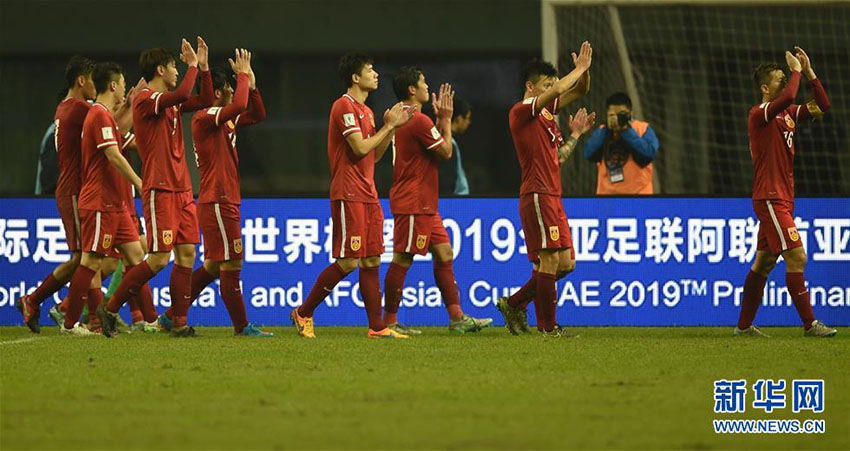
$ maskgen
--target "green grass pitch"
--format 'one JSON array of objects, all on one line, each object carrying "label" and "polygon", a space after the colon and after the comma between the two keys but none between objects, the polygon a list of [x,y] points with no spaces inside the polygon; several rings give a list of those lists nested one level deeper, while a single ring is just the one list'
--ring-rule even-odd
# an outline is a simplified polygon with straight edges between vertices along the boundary
[{"label": "green grass pitch", "polygon": [[[318,340],[299,339],[290,328],[270,328],[278,337],[263,340],[234,338],[229,328],[200,328],[201,338],[176,340],[160,334],[123,334],[116,339],[60,337],[56,328],[45,328],[38,337],[21,328],[0,327],[0,449],[436,449],[850,449],[850,330],[842,328],[834,339],[804,339],[800,328],[765,328],[771,339],[735,338],[730,328],[571,328],[580,338],[549,340],[536,336],[511,337],[503,327],[457,337],[440,328],[426,328],[424,334],[408,341],[366,340],[364,328],[317,328]],[[759,378],[788,379],[788,408],[768,414],[751,411],[752,389],[747,392],[748,413],[723,415],[713,413],[713,381],[743,377],[751,384]],[[713,418],[825,418],[825,435],[714,435]],[[825,379],[825,413],[792,414],[790,380],[797,378]]]}]

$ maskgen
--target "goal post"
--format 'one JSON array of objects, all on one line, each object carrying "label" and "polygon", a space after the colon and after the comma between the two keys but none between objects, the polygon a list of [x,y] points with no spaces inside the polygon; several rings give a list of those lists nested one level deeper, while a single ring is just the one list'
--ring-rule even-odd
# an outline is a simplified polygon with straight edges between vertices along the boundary
[{"label": "goal post", "polygon": [[[597,123],[605,121],[604,100],[614,92],[626,92],[632,100],[634,117],[648,121],[658,136],[662,149],[654,161],[656,193],[682,195],[750,195],[752,183],[752,166],[749,153],[746,123],[747,111],[760,101],[752,79],[752,69],[762,61],[776,61],[786,68],[783,53],[798,44],[811,56],[813,67],[830,95],[832,108],[823,119],[801,128],[797,142],[796,172],[797,195],[850,195],[850,112],[847,99],[850,88],[850,1],[751,0],[743,2],[723,0],[693,1],[645,0],[541,0],[542,58],[555,64],[562,75],[573,69],[570,52],[577,50],[582,40],[590,40],[594,48],[591,93],[565,110],[566,114],[582,106],[597,112]],[[596,189],[596,166],[584,159],[579,150],[564,166],[563,181],[568,195],[592,195]],[[797,102],[811,98],[811,92],[806,82],[802,82]],[[560,117],[564,128],[566,115]]]}]

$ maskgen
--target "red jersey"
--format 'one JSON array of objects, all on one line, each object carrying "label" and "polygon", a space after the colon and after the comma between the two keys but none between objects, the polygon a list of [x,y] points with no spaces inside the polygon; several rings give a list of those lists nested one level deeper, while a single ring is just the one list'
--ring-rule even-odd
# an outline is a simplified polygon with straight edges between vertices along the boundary
[{"label": "red jersey", "polygon": [[55,194],[57,196],[79,195],[81,187],[81,162],[80,149],[83,124],[91,106],[88,102],[71,97],[66,97],[57,107],[54,118],[55,129],[54,136],[59,168],[59,172]]},{"label": "red jersey", "polygon": [[189,67],[178,89],[171,92],[156,92],[146,88],[142,90],[136,95],[133,105],[133,124],[138,151],[143,163],[142,178],[144,191],[152,189],[179,192],[192,190],[192,184],[186,163],[182,121],[182,113],[199,110],[212,104],[211,76],[208,70],[201,73],[201,95],[189,98],[197,73],[197,68]]},{"label": "red jersey", "polygon": [[[749,144],[754,166],[753,193],[752,198],[756,200],[777,199],[793,202],[795,198],[794,178],[795,132],[800,122],[813,117],[807,105],[792,104],[797,92],[801,76],[799,72],[793,72],[780,96],[771,101],[752,107],[749,112],[748,121]],[[810,82],[814,92],[816,104],[824,113],[829,107],[829,101],[819,79]]]},{"label": "red jersey", "polygon": [[372,110],[367,106],[358,102],[348,94],[344,94],[334,102],[330,114],[330,120],[328,132],[328,157],[330,162],[331,176],[330,200],[339,200],[369,203],[378,203],[378,197],[374,182],[374,173],[375,157],[374,152],[370,152],[362,158],[357,156],[349,146],[346,137],[353,133],[360,133],[365,140],[376,134],[375,121]]},{"label": "red jersey", "polygon": [[392,142],[394,173],[392,187],[390,191],[390,206],[393,214],[426,214],[431,215],[437,213],[439,180],[438,171],[438,158],[432,152],[445,142],[429,116],[417,111],[406,125],[397,130]]},{"label": "red jersey", "polygon": [[[233,101],[225,107],[212,107],[198,111],[193,117],[192,122],[193,144],[201,177],[198,203],[218,203],[241,204],[241,199],[238,154],[236,148],[236,132],[238,128],[264,120],[264,111],[259,121],[255,116],[259,105],[262,109],[262,102],[259,91],[255,90],[248,94],[249,80],[248,74],[239,74]],[[246,107],[251,108],[245,112]]]},{"label": "red jersey", "polygon": [[555,116],[559,109],[559,101],[557,97],[548,107],[542,107],[537,104],[537,97],[530,97],[514,105],[509,112],[509,125],[522,172],[520,195],[535,193],[554,195],[560,196],[562,192],[560,174],[560,167],[557,150],[564,142]]},{"label": "red jersey", "polygon": [[78,205],[80,209],[102,211],[120,211],[125,210],[127,189],[130,182],[124,178],[121,174],[109,161],[104,151],[108,148],[114,146],[121,148],[123,141],[111,112],[102,103],[95,103],[86,117],[83,127],[81,152],[82,184]]}]

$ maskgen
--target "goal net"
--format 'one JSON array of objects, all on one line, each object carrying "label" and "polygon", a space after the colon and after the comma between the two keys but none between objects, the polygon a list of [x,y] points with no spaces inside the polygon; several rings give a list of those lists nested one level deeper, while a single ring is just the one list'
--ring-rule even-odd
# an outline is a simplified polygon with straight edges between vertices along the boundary
[{"label": "goal net", "polygon": [[[749,155],[746,117],[750,108],[761,101],[752,78],[753,68],[762,61],[777,61],[785,68],[784,52],[798,45],[807,51],[815,71],[827,90],[832,106],[826,117],[800,128],[797,138],[798,151],[795,164],[797,195],[850,195],[850,60],[850,2],[780,1],[742,4],[718,0],[711,2],[572,1],[542,0],[543,54],[563,75],[573,68],[570,52],[576,51],[584,39],[593,44],[592,92],[561,114],[561,126],[565,129],[567,115],[582,105],[597,113],[597,123],[604,121],[606,96],[619,91],[629,94],[633,102],[633,117],[648,121],[658,136],[662,147],[655,161],[656,193],[694,195],[750,195],[752,186],[752,163]],[[565,165],[563,177],[566,195],[590,195],[596,191],[596,167],[578,152]],[[804,76],[796,103],[803,103],[813,96]]]}]

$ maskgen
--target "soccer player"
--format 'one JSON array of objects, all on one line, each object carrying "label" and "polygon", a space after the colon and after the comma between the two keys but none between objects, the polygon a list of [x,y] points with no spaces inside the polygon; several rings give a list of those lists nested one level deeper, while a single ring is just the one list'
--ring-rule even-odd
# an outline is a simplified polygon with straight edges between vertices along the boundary
[{"label": "soccer player", "polygon": [[332,104],[328,134],[328,152],[331,174],[330,198],[333,227],[332,236],[332,255],[337,259],[320,274],[303,305],[291,311],[290,317],[299,335],[308,338],[315,338],[313,319],[314,310],[342,279],[359,267],[359,287],[370,325],[367,336],[371,338],[409,338],[385,327],[381,314],[381,299],[379,274],[380,256],[383,252],[383,216],[374,182],[374,164],[382,157],[389,145],[395,130],[409,121],[414,112],[413,108],[405,110],[400,101],[384,113],[384,124],[380,130],[376,130],[373,112],[365,103],[368,94],[378,88],[378,76],[371,58],[359,53],[348,53],[339,60],[339,74],[347,91]]},{"label": "soccer player", "polygon": [[72,256],[70,260],[56,267],[42,282],[32,294],[22,296],[15,305],[21,313],[28,328],[34,333],[40,333],[39,319],[41,303],[69,282],[81,260],[80,243],[80,224],[78,212],[78,200],[81,186],[80,165],[80,140],[83,124],[90,107],[89,101],[95,100],[96,92],[92,81],[93,61],[78,55],[73,55],[66,66],[65,76],[68,87],[67,96],[58,104],[54,118],[55,131],[54,135],[59,167],[59,176],[55,193],[58,210],[64,227],[67,245]]},{"label": "soccer player", "polygon": [[197,211],[202,234],[204,238],[204,264],[193,273],[191,298],[195,299],[201,291],[216,278],[220,278],[220,293],[233,323],[235,336],[274,337],[272,333],[262,331],[248,321],[240,284],[242,261],[242,246],[240,205],[241,201],[238,156],[235,145],[237,129],[265,120],[265,110],[250,62],[251,54],[246,49],[236,49],[235,60],[228,59],[237,79],[235,94],[224,71],[216,69],[211,73],[215,100],[213,106],[195,113],[192,120],[192,133],[196,159],[201,177]]},{"label": "soccer player", "polygon": [[397,131],[392,141],[394,174],[390,197],[390,205],[394,220],[394,257],[385,278],[385,295],[384,322],[388,328],[405,335],[422,333],[398,323],[397,316],[406,274],[416,255],[432,254],[434,278],[441,292],[449,317],[449,331],[458,333],[477,332],[493,323],[491,318],[478,319],[464,314],[460,304],[459,294],[452,267],[454,257],[447,232],[438,209],[438,162],[452,157],[452,134],[451,125],[454,92],[449,84],[441,84],[439,95],[433,94],[432,104],[437,120],[437,125],[420,110],[429,99],[429,89],[422,69],[407,66],[402,68],[393,76],[393,88],[398,100],[402,101],[406,109],[414,111],[413,117],[406,126]]},{"label": "soccer player", "polygon": [[[82,186],[80,191],[79,206],[82,254],[81,262],[72,278],[68,296],[68,307],[61,333],[76,335],[96,335],[77,322],[85,303],[93,297],[99,302],[102,295],[100,288],[100,270],[104,259],[115,246],[131,265],[139,264],[144,256],[136,228],[127,209],[126,195],[128,180],[141,190],[141,180],[121,153],[123,141],[113,115],[114,107],[124,101],[125,83],[121,67],[114,63],[98,63],[94,68],[92,77],[97,93],[96,103],[90,108],[83,125],[81,149]],[[90,303],[89,309],[98,308]],[[97,281],[93,288],[93,280]]]},{"label": "soccer player", "polygon": [[[794,164],[796,127],[804,121],[822,116],[830,108],[826,92],[814,72],[807,54],[799,47],[795,47],[795,55],[786,50],[785,58],[791,73],[790,80],[777,63],[764,63],[755,68],[754,79],[761,95],[761,103],[749,109],[748,130],[754,173],[752,201],[754,210],[759,221],[758,242],[755,260],[745,280],[740,315],[734,335],[761,336],[766,335],[752,324],[761,301],[767,277],[774,268],[780,255],[784,258],[786,266],[786,286],[803,324],[805,336],[830,337],[838,332],[815,319],[803,273],[807,258],[793,217],[795,196],[793,170]],[[794,104],[802,72],[806,76],[814,93],[814,100],[802,105]]]},{"label": "soccer player", "polygon": [[[191,182],[185,159],[185,150],[182,128],[182,113],[195,111],[212,105],[213,93],[208,63],[208,48],[202,37],[197,37],[198,52],[184,39],[182,43],[181,60],[189,66],[183,80],[175,91],[168,91],[177,86],[178,73],[175,58],[167,48],[154,48],[143,51],[138,64],[148,85],[135,97],[133,105],[133,125],[137,147],[143,163],[143,178],[142,201],[146,221],[149,255],[143,264],[128,267],[119,287],[106,305],[97,308],[104,334],[110,336],[115,333],[117,313],[128,298],[137,294],[143,285],[168,265],[172,250],[175,258],[170,280],[171,309],[159,317],[160,325],[174,337],[195,336],[195,330],[187,325],[187,316],[191,301],[191,277],[196,245],[200,239]],[[201,73],[200,95],[191,96],[199,68]]]},{"label": "soccer player", "polygon": [[558,80],[556,70],[551,64],[536,60],[529,63],[524,70],[524,99],[513,106],[509,114],[510,128],[522,172],[519,203],[522,226],[525,236],[529,259],[533,264],[532,276],[522,289],[509,298],[500,298],[497,305],[505,318],[506,326],[513,335],[527,330],[523,304],[532,296],[538,304],[543,335],[547,337],[569,336],[556,323],[555,313],[557,305],[556,280],[571,272],[575,266],[570,230],[561,199],[560,163],[566,160],[574,150],[580,133],[587,132],[593,125],[596,113],[587,115],[585,109],[580,109],[575,118],[571,117],[570,122],[580,122],[579,132],[573,131],[571,136],[565,141],[562,136],[555,116],[560,109],[584,94],[589,86],[588,70],[591,64],[592,48],[585,40],[578,55],[573,54],[575,69]]}]

